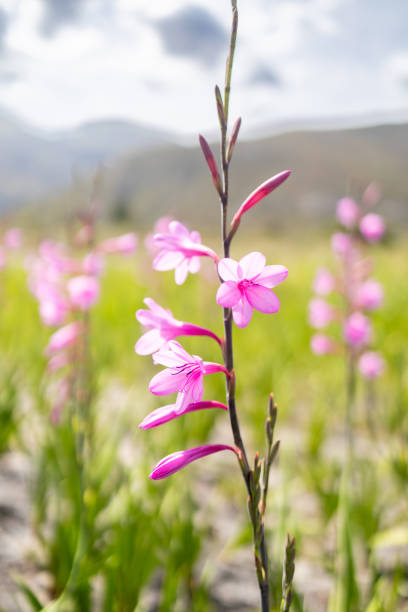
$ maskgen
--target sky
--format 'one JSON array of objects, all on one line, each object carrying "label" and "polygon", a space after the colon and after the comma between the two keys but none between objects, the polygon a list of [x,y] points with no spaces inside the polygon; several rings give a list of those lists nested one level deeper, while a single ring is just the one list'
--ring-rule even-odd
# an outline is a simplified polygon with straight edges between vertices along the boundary
[{"label": "sky", "polygon": [[[215,83],[222,85],[231,18],[230,0],[0,0],[0,108],[38,127],[49,129],[71,128],[83,122],[109,118],[129,119],[186,135],[215,128],[217,123],[213,92]],[[241,115],[249,130],[286,122],[360,117],[363,124],[367,117],[385,115],[389,118],[408,117],[408,0],[238,0],[239,26],[231,105],[231,118]]]}]

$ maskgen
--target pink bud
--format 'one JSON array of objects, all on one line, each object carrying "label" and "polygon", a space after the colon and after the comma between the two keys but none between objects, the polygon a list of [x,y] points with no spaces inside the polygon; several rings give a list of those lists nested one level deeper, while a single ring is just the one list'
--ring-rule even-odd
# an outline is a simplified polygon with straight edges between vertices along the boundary
[{"label": "pink bud", "polygon": [[236,452],[234,448],[230,446],[221,444],[211,444],[186,450],[176,452],[169,455],[160,461],[156,466],[150,475],[150,479],[157,480],[170,476],[192,462],[205,456],[225,450],[229,450]]},{"label": "pink bud", "polygon": [[132,233],[128,233],[120,236],[108,239],[104,241],[99,245],[98,249],[104,253],[113,254],[130,254],[134,252],[136,248],[137,244],[137,238],[136,234]]},{"label": "pink bud", "polygon": [[317,271],[312,287],[315,293],[319,295],[327,295],[334,290],[335,282],[333,275],[325,268],[321,268]]},{"label": "pink bud", "polygon": [[199,142],[206,161],[209,169],[211,173],[214,185],[219,193],[221,190],[221,182],[219,173],[215,159],[210,147],[205,138],[201,135],[199,135]]},{"label": "pink bud", "polygon": [[376,378],[382,375],[385,367],[384,361],[381,355],[378,352],[370,351],[362,354],[359,360],[358,365],[360,372],[364,378],[371,380]]},{"label": "pink bud", "polygon": [[256,204],[265,197],[282,184],[291,174],[291,170],[286,170],[269,179],[254,190],[242,204],[232,220],[231,227],[236,227],[239,223],[242,216],[245,213]]},{"label": "pink bud", "polygon": [[385,224],[383,218],[379,215],[375,213],[369,213],[362,218],[359,225],[360,231],[364,238],[369,242],[378,242],[383,237],[385,230]]},{"label": "pink bud", "polygon": [[320,298],[313,298],[309,303],[309,322],[312,327],[319,329],[326,327],[333,319],[334,312],[332,307],[324,299]]},{"label": "pink bud", "polygon": [[352,246],[352,241],[351,237],[347,234],[340,232],[338,232],[332,235],[331,242],[332,249],[335,254],[343,257],[350,253]]},{"label": "pink bud", "polygon": [[313,335],[310,342],[312,352],[317,355],[321,355],[333,353],[335,352],[336,348],[334,341],[331,338],[324,334],[319,333]]},{"label": "pink bud", "polygon": [[368,318],[360,312],[354,312],[347,320],[344,329],[344,336],[346,341],[352,346],[357,348],[367,344],[370,341],[372,333],[371,324]]},{"label": "pink bud", "polygon": [[77,338],[80,334],[82,330],[82,327],[79,321],[75,321],[59,329],[50,337],[49,342],[45,350],[45,355],[49,357],[53,355],[54,353],[67,347],[74,343]]},{"label": "pink bud", "polygon": [[336,213],[338,221],[346,228],[351,229],[357,222],[360,215],[360,211],[358,206],[355,201],[351,198],[346,197],[339,200],[337,204],[337,208]]},{"label": "pink bud", "polygon": [[83,311],[87,311],[97,300],[99,296],[100,290],[99,280],[93,276],[82,275],[70,279],[67,284],[67,288],[72,305],[77,308]]},{"label": "pink bud", "polygon": [[20,228],[10,228],[4,235],[3,241],[5,246],[10,249],[19,249],[22,245],[23,238],[22,233]]},{"label": "pink bud", "polygon": [[356,301],[358,307],[371,311],[381,307],[383,301],[384,295],[383,289],[381,284],[377,281],[373,279],[367,279],[359,288],[357,292],[357,297]]}]

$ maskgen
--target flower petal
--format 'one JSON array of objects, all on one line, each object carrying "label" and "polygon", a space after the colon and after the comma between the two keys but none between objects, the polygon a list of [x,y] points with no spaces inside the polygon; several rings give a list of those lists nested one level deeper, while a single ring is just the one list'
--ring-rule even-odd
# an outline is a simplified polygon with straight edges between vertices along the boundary
[{"label": "flower petal", "polygon": [[219,261],[218,266],[218,272],[221,278],[225,281],[238,281],[238,262],[231,258],[224,258]]},{"label": "flower petal", "polygon": [[280,303],[276,294],[269,289],[261,285],[255,285],[255,284],[246,288],[245,294],[251,306],[261,312],[270,314],[271,313],[275,313],[279,311]]},{"label": "flower petal", "polygon": [[241,266],[243,273],[243,277],[250,280],[257,276],[261,273],[265,266],[265,257],[262,253],[258,252],[251,252],[243,257],[238,264]]},{"label": "flower petal", "polygon": [[176,266],[175,271],[175,281],[177,285],[180,285],[184,283],[187,277],[189,270],[189,259],[185,258]]},{"label": "flower petal", "polygon": [[184,255],[177,251],[171,251],[163,250],[156,256],[153,262],[153,269],[160,271],[165,271],[173,269],[177,267],[184,259]]},{"label": "flower petal", "polygon": [[220,305],[227,308],[234,306],[241,298],[241,294],[235,281],[226,281],[218,288],[216,296],[216,302]]},{"label": "flower petal", "polygon": [[270,265],[265,267],[261,273],[256,277],[256,283],[264,286],[269,288],[273,288],[282,282],[287,278],[288,274],[288,270],[285,266],[281,265]]},{"label": "flower petal", "polygon": [[153,394],[158,395],[164,395],[171,394],[178,391],[183,387],[185,380],[185,374],[182,372],[178,373],[174,373],[171,369],[165,369],[154,376],[151,380],[149,384],[149,389]]},{"label": "flower petal", "polygon": [[140,355],[147,355],[153,353],[157,351],[162,347],[166,340],[157,329],[152,329],[147,332],[140,337],[135,346],[135,352]]},{"label": "flower petal", "polygon": [[199,271],[200,267],[200,258],[197,256],[193,256],[189,261],[189,265],[188,269],[191,274],[197,273]]},{"label": "flower petal", "polygon": [[244,294],[236,305],[232,307],[233,319],[235,323],[238,327],[242,328],[246,327],[249,323],[252,317],[253,307],[249,303]]}]

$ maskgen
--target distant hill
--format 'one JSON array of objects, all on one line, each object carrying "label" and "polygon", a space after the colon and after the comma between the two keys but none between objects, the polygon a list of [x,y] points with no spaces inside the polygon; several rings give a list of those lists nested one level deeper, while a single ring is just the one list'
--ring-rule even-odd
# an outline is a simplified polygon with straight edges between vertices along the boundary
[{"label": "distant hill", "polygon": [[159,146],[173,140],[172,136],[163,131],[126,121],[116,120],[97,121],[84,124],[75,129],[52,132],[37,130],[0,108],[0,210],[15,205],[37,200],[69,185],[76,172],[93,172],[98,165],[109,162],[120,155]]},{"label": "distant hill", "polygon": [[[218,204],[209,174],[198,145],[189,147],[176,144],[176,136],[130,122],[116,120],[87,123],[73,130],[51,134],[33,130],[14,117],[2,113],[0,108],[0,208],[36,203],[34,207],[25,208],[36,216],[39,204],[50,220],[65,217],[68,211],[85,204],[89,191],[89,179],[101,163],[105,165],[102,198],[107,216],[117,219],[130,218],[135,225],[149,227],[159,215],[169,214],[203,227],[218,224]],[[231,167],[231,207],[236,208],[252,189],[275,173],[288,168],[294,171],[288,182],[251,213],[247,222],[276,230],[282,225],[293,223],[332,223],[335,201],[344,194],[358,196],[369,182],[376,180],[381,186],[385,196],[382,205],[391,221],[408,225],[408,124],[392,124],[354,129],[293,131],[251,141],[239,141]],[[78,175],[88,177],[85,181],[76,179]],[[213,148],[217,154],[219,148],[216,143]]]}]

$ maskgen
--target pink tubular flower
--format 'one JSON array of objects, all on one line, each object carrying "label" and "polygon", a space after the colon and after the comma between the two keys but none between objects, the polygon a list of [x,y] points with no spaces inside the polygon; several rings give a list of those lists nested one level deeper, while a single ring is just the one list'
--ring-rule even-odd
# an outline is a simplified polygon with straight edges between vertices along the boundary
[{"label": "pink tubular flower", "polygon": [[342,225],[348,229],[353,228],[356,224],[359,218],[360,214],[360,210],[358,206],[352,198],[346,197],[339,200],[337,204],[336,215],[338,220]]},{"label": "pink tubular flower", "polygon": [[155,410],[145,417],[145,418],[139,426],[142,429],[148,429],[153,428],[179,417],[180,416],[187,413],[199,410],[217,408],[228,410],[228,407],[224,404],[214,401],[199,401],[201,402],[192,403],[187,405],[182,412],[178,411],[177,410],[176,404],[172,404],[161,407]]},{"label": "pink tubular flower", "polygon": [[358,288],[356,301],[358,307],[370,311],[374,310],[381,307],[384,297],[384,292],[381,284],[377,281],[373,279],[368,279]]},{"label": "pink tubular flower", "polygon": [[369,213],[362,218],[359,225],[360,231],[364,238],[369,242],[378,242],[383,237],[385,230],[385,224],[383,219],[380,215],[373,213]]},{"label": "pink tubular flower", "polygon": [[150,479],[157,480],[168,477],[181,469],[190,463],[200,458],[225,450],[230,450],[236,453],[236,451],[232,446],[221,444],[211,444],[176,452],[169,455],[162,459],[156,466],[150,475]]},{"label": "pink tubular flower", "polygon": [[247,326],[251,319],[254,308],[265,313],[277,313],[280,305],[277,295],[269,290],[285,280],[288,274],[288,269],[281,265],[275,265],[265,266],[265,256],[259,252],[252,252],[243,257],[239,262],[230,258],[223,258],[218,265],[218,272],[223,282],[217,291],[216,298],[217,303],[226,308],[232,308],[233,319],[236,325],[242,328]]},{"label": "pink tubular flower", "polygon": [[352,346],[356,348],[362,347],[370,341],[372,332],[370,320],[366,316],[359,312],[355,312],[350,315],[345,324],[344,329],[344,336],[347,342]]},{"label": "pink tubular flower", "polygon": [[286,170],[278,174],[267,180],[254,190],[242,204],[234,216],[230,227],[237,227],[243,214],[244,214],[251,208],[283,183],[290,176],[291,172],[290,170]]},{"label": "pink tubular flower", "polygon": [[154,395],[166,395],[178,392],[176,403],[176,412],[181,413],[189,404],[199,402],[203,395],[203,375],[219,372],[223,372],[228,376],[228,372],[224,366],[220,364],[209,362],[204,362],[200,357],[189,355],[178,342],[170,341],[166,346],[152,356],[155,364],[160,364],[168,367],[155,375],[150,382],[149,389]]},{"label": "pink tubular flower", "polygon": [[312,287],[315,293],[319,295],[327,295],[333,291],[335,286],[335,281],[333,275],[325,268],[321,268],[317,270],[317,271]]},{"label": "pink tubular flower", "polygon": [[324,299],[320,298],[313,298],[309,303],[309,322],[312,327],[319,329],[325,328],[333,319],[334,312],[332,307]]},{"label": "pink tubular flower", "polygon": [[100,290],[99,280],[93,276],[80,275],[82,276],[77,276],[70,279],[67,284],[67,288],[70,299],[73,306],[83,311],[87,311],[97,300],[99,296]]},{"label": "pink tubular flower", "polygon": [[41,319],[46,326],[59,326],[65,321],[68,311],[68,304],[66,299],[56,290],[50,287],[47,292],[43,291],[40,299],[39,300],[39,310]]},{"label": "pink tubular flower", "polygon": [[150,310],[141,309],[136,312],[136,319],[143,325],[150,328],[138,341],[135,346],[135,350],[138,354],[143,355],[150,354],[160,349],[169,341],[181,336],[191,335],[196,336],[208,336],[213,338],[222,346],[222,341],[216,334],[205,328],[188,323],[176,320],[173,316],[170,310],[166,310],[160,306],[152,298],[146,298],[144,301]]},{"label": "pink tubular flower", "polygon": [[331,244],[333,252],[337,255],[341,256],[345,256],[349,254],[352,248],[352,241],[351,237],[347,234],[340,232],[336,232],[331,239]]},{"label": "pink tubular flower", "polygon": [[359,360],[358,365],[360,372],[364,378],[371,380],[376,378],[382,375],[384,370],[385,365],[384,360],[378,352],[370,351],[362,354]]},{"label": "pink tubular flower", "polygon": [[104,267],[104,261],[103,257],[99,254],[94,252],[91,252],[86,255],[83,260],[82,265],[82,270],[86,275],[99,276],[102,274]]},{"label": "pink tubular flower", "polygon": [[79,321],[74,321],[59,329],[50,336],[49,342],[45,350],[45,355],[49,357],[56,352],[61,350],[74,343],[77,338],[80,334],[82,330],[82,327]]},{"label": "pink tubular flower", "polygon": [[146,235],[144,243],[147,250],[153,253],[157,253],[157,248],[154,243],[154,236],[157,234],[165,234],[169,232],[169,224],[174,220],[170,217],[162,217],[157,220],[154,226],[153,232]]},{"label": "pink tubular flower", "polygon": [[10,228],[4,235],[3,241],[5,246],[10,249],[14,250],[19,249],[22,245],[23,240],[22,236],[22,232],[20,228]]},{"label": "pink tubular flower", "polygon": [[52,356],[48,362],[47,367],[47,372],[55,372],[63,368],[70,363],[69,355],[65,352],[59,352]]},{"label": "pink tubular flower", "polygon": [[199,256],[208,256],[218,263],[218,258],[214,251],[202,244],[200,234],[195,231],[190,233],[188,229],[178,221],[170,221],[168,232],[156,234],[153,239],[155,246],[159,251],[153,262],[153,268],[160,271],[164,271],[175,269],[175,282],[180,285],[184,283],[189,272],[192,273],[198,273],[200,266]]},{"label": "pink tubular flower", "polygon": [[137,244],[137,237],[135,233],[128,233],[123,235],[122,235],[108,239],[104,241],[98,246],[98,250],[108,254],[130,254],[134,252],[136,248]]},{"label": "pink tubular flower", "polygon": [[317,333],[312,336],[310,343],[311,348],[312,352],[316,355],[323,355],[327,354],[334,353],[336,349],[334,341],[326,335],[321,333]]}]

